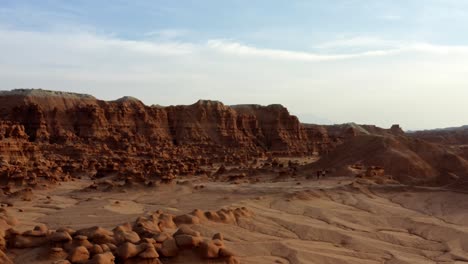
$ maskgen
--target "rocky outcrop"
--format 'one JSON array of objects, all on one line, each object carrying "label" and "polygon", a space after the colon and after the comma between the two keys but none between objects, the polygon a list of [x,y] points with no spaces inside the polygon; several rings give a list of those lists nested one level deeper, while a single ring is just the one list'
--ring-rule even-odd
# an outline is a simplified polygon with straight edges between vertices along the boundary
[{"label": "rocky outcrop", "polygon": [[129,145],[137,146],[172,145],[212,145],[237,148],[241,147],[254,151],[265,151],[280,152],[284,154],[299,153],[307,153],[313,150],[308,133],[295,116],[290,115],[286,108],[279,105],[262,106],[248,105],[226,106],[219,102],[202,100],[192,105],[184,106],[155,107],[145,105],[136,99],[127,97],[114,101],[102,101],[89,96],[38,90],[15,90],[0,94],[0,102],[3,106],[0,110],[0,116],[3,120],[17,123],[23,126],[30,142],[64,143],[91,142],[105,143],[112,149],[122,148]]},{"label": "rocky outcrop", "polygon": [[[0,211],[0,257],[1,263],[13,263],[3,252],[3,250],[26,249],[41,248],[33,253],[37,259],[54,263],[84,263],[88,264],[137,263],[161,263],[160,258],[167,260],[177,257],[187,256],[198,263],[213,261],[217,263],[240,263],[234,252],[226,246],[223,234],[209,231],[215,234],[210,238],[195,230],[196,226],[211,221],[234,225],[238,222],[251,218],[253,214],[248,208],[243,208],[222,209],[218,211],[207,211],[195,210],[190,214],[177,216],[163,212],[159,210],[147,216],[138,218],[132,223],[125,223],[110,230],[97,226],[76,230],[66,227],[53,230],[44,225],[38,225],[34,229],[23,232],[19,232],[11,227],[12,218],[4,211]],[[198,220],[194,222],[180,222],[175,219],[188,219],[187,216]],[[21,262],[21,255],[14,260]],[[205,226],[204,231],[208,230]]]},{"label": "rocky outcrop", "polygon": [[66,180],[71,176],[84,174],[98,178],[116,173],[122,181],[130,178],[131,182],[151,184],[154,179],[169,181],[178,175],[189,175],[204,174],[202,166],[218,162],[226,164],[246,164],[249,160],[267,155],[306,155],[327,148],[329,139],[325,130],[316,127],[312,128],[301,124],[297,118],[280,105],[263,106],[251,105],[228,106],[216,101],[201,100],[192,105],[163,107],[159,106],[147,106],[135,98],[126,97],[113,101],[103,101],[87,95],[30,89],[0,92],[0,158],[3,164],[0,170],[2,184],[21,181],[30,184],[38,184],[31,178],[55,181]]},{"label": "rocky outcrop", "polygon": [[[68,180],[84,175],[96,179],[112,175],[125,186],[153,186],[163,182],[169,182],[178,176],[211,174],[205,169],[216,163],[248,167],[258,157],[322,155],[320,162],[310,166],[323,170],[333,169],[337,175],[358,162],[368,166],[380,166],[400,180],[405,178],[408,182],[441,181],[463,177],[468,171],[468,152],[463,129],[440,131],[436,133],[406,133],[397,125],[385,129],[370,125],[358,125],[353,123],[329,126],[302,124],[281,105],[240,105],[228,106],[216,101],[200,100],[193,105],[171,106],[147,106],[137,99],[128,96],[114,101],[103,101],[90,96],[71,93],[24,89],[0,92],[0,185],[16,184],[34,187],[43,179],[53,182]],[[90,189],[109,189],[122,187],[113,182],[91,184]],[[296,170],[278,172],[281,176],[296,175]]]}]

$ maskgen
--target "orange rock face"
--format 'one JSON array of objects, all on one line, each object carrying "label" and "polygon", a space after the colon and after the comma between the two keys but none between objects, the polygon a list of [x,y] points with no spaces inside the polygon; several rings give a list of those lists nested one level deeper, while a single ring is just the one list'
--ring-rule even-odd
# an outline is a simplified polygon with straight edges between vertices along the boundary
[{"label": "orange rock face", "polygon": [[123,149],[132,151],[131,147],[162,145],[205,144],[227,147],[246,147],[252,150],[269,151],[278,151],[288,153],[306,153],[312,149],[308,144],[310,136],[295,116],[290,115],[286,108],[279,105],[262,106],[248,105],[226,106],[219,102],[201,100],[194,104],[186,106],[150,107],[135,99],[125,98],[109,102],[98,100],[90,96],[32,90],[17,90],[0,94],[0,102],[3,106],[0,115],[3,119],[22,125],[25,129],[20,129],[23,137],[27,134],[29,141],[55,143],[72,142],[72,143],[93,141],[105,144],[112,149]]},{"label": "orange rock face", "polygon": [[227,106],[219,102],[201,100],[192,105],[163,107],[155,106],[147,106],[137,99],[127,97],[114,101],[106,102],[87,95],[39,90],[15,90],[0,93],[0,158],[4,165],[1,169],[2,179],[9,181],[14,174],[16,178],[46,178],[53,181],[68,180],[67,175],[76,175],[83,172],[98,178],[111,174],[119,174],[122,179],[131,178],[128,184],[141,183],[151,184],[147,180],[162,179],[169,182],[177,175],[190,175],[203,174],[202,166],[217,162],[228,164],[243,163],[267,153],[275,155],[306,155],[322,149],[326,131],[305,127],[281,105],[260,106],[256,105]]}]

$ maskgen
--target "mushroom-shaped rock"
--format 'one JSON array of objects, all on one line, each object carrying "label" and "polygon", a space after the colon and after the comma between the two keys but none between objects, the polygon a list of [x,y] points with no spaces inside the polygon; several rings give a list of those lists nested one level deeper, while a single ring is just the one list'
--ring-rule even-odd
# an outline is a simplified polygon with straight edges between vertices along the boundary
[{"label": "mushroom-shaped rock", "polygon": [[219,247],[224,247],[224,243],[223,241],[218,239],[216,239],[212,240],[213,243]]},{"label": "mushroom-shaped rock", "polygon": [[83,246],[79,246],[79,247],[74,248],[70,253],[67,259],[72,263],[85,263],[90,258],[90,254],[87,248]]},{"label": "mushroom-shaped rock", "polygon": [[201,243],[200,242],[199,250],[202,258],[218,258],[219,256],[219,251],[220,247],[215,244],[211,241],[206,241],[206,240]]},{"label": "mushroom-shaped rock", "polygon": [[92,246],[94,247],[90,250],[90,252],[92,255],[104,253],[104,251],[102,247],[100,245],[96,244]]},{"label": "mushroom-shaped rock", "polygon": [[65,243],[73,240],[70,234],[64,231],[56,231],[50,235],[49,239],[51,242],[60,243]]},{"label": "mushroom-shaped rock", "polygon": [[184,215],[175,216],[174,221],[177,225],[186,224],[198,224],[200,223],[200,219],[197,216],[188,214],[184,214]]},{"label": "mushroom-shaped rock", "polygon": [[175,237],[179,235],[188,235],[198,237],[200,236],[200,233],[196,231],[195,231],[187,225],[181,225],[177,231],[175,232],[173,236]]},{"label": "mushroom-shaped rock", "polygon": [[167,239],[163,242],[161,247],[159,250],[160,254],[166,257],[173,257],[177,255],[179,251],[179,249],[174,238],[171,238]]},{"label": "mushroom-shaped rock", "polygon": [[111,242],[113,241],[112,236],[114,235],[112,231],[106,229],[101,227],[96,226],[89,228],[83,229],[76,231],[76,235],[82,235],[88,237],[89,240],[94,242],[97,243],[106,243]]},{"label": "mushroom-shaped rock", "polygon": [[61,227],[57,229],[56,232],[66,232],[72,236],[74,236],[76,232],[74,229],[67,227]]},{"label": "mushroom-shaped rock", "polygon": [[128,223],[123,224],[118,226],[112,230],[115,234],[116,231],[132,231],[133,229],[132,230],[132,226],[131,224],[127,222]]},{"label": "mushroom-shaped rock", "polygon": [[13,248],[30,248],[39,247],[49,242],[47,238],[47,237],[26,236],[23,236],[19,235],[14,237],[11,244]]},{"label": "mushroom-shaped rock", "polygon": [[140,242],[140,237],[137,232],[132,231],[128,231],[121,229],[115,229],[114,232],[114,238],[116,243],[119,244],[126,243],[124,242],[137,243],[139,240]]},{"label": "mushroom-shaped rock", "polygon": [[196,209],[189,214],[192,215],[193,215],[197,217],[201,220],[201,219],[205,219],[206,218],[204,214],[204,211],[203,211],[199,209]]},{"label": "mushroom-shaped rock", "polygon": [[62,260],[66,258],[67,256],[67,254],[63,248],[57,247],[53,247],[48,250],[49,251],[44,252],[43,258],[49,260]]},{"label": "mushroom-shaped rock", "polygon": [[72,242],[72,247],[81,246],[83,246],[89,250],[89,249],[93,248],[93,244],[90,242],[88,240],[87,236],[79,235],[77,236],[75,236]]},{"label": "mushroom-shaped rock", "polygon": [[33,230],[36,231],[40,231],[45,233],[50,229],[44,224],[38,224],[40,225],[36,225]]},{"label": "mushroom-shaped rock", "polygon": [[222,241],[224,240],[224,235],[221,233],[217,233],[213,235],[212,240],[218,239]]},{"label": "mushroom-shaped rock", "polygon": [[162,243],[166,240],[171,237],[168,233],[162,232],[158,234],[153,237],[156,242],[158,243]]},{"label": "mushroom-shaped rock", "polygon": [[86,264],[114,264],[115,262],[115,256],[110,252],[105,252],[107,253],[103,253],[94,255],[92,259]]},{"label": "mushroom-shaped rock", "polygon": [[104,253],[105,252],[110,252],[111,251],[110,247],[106,244],[101,244],[100,246]]},{"label": "mushroom-shaped rock", "polygon": [[236,218],[245,217],[250,217],[254,214],[245,207],[241,207],[243,208],[237,208],[234,210],[234,214]]},{"label": "mushroom-shaped rock", "polygon": [[140,235],[146,237],[150,237],[161,232],[161,230],[157,223],[157,222],[150,220],[146,218],[140,217],[135,222],[134,227],[134,231]]},{"label": "mushroom-shaped rock", "polygon": [[159,221],[158,226],[161,228],[165,228],[172,229],[177,227],[173,220],[173,215],[163,213],[159,215],[158,219]]},{"label": "mushroom-shaped rock", "polygon": [[140,244],[145,243],[151,244],[153,246],[157,243],[155,239],[153,238],[143,238],[140,242]]},{"label": "mushroom-shaped rock", "polygon": [[174,238],[176,241],[177,246],[182,249],[190,249],[196,247],[198,247],[201,242],[202,242],[202,238],[200,237],[183,234],[181,234],[174,237]]},{"label": "mushroom-shaped rock", "polygon": [[137,256],[144,248],[139,245],[131,244],[133,243],[126,242],[119,246],[117,250],[117,254],[120,258],[125,259],[131,258]]},{"label": "mushroom-shaped rock", "polygon": [[117,249],[117,246],[115,244],[111,243],[106,243],[108,244],[104,244],[108,247],[109,247],[110,251],[115,253]]},{"label": "mushroom-shaped rock", "polygon": [[206,211],[204,214],[206,218],[212,221],[219,222],[221,222],[221,218],[220,217],[216,211]]},{"label": "mushroom-shaped rock", "polygon": [[230,250],[223,247],[219,249],[219,256],[222,257],[230,257],[235,255],[234,252],[233,252]]},{"label": "mushroom-shaped rock", "polygon": [[160,257],[155,248],[152,244],[150,244],[144,243],[146,244],[141,244],[146,246],[146,249],[139,254],[138,257],[145,259],[152,259]]},{"label": "mushroom-shaped rock", "polygon": [[35,226],[33,230],[29,230],[23,233],[24,236],[43,237],[46,236],[49,234],[49,230],[46,225],[40,224],[42,225]]},{"label": "mushroom-shaped rock", "polygon": [[217,212],[217,213],[221,222],[228,223],[234,223],[236,222],[236,218],[234,212],[230,210],[221,210]]}]

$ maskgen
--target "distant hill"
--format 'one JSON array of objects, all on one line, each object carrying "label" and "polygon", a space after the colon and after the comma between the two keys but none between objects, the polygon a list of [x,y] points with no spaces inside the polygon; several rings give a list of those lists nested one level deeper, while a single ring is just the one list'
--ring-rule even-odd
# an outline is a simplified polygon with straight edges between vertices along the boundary
[{"label": "distant hill", "polygon": [[390,130],[381,129],[373,126],[361,126],[354,124],[327,127],[330,134],[339,129],[344,136],[343,143],[322,156],[318,162],[307,166],[304,170],[312,172],[323,169],[329,170],[331,175],[353,175],[352,166],[356,165],[365,167],[372,166],[377,166],[385,169],[385,173],[402,182],[406,183],[427,184],[447,184],[462,179],[468,179],[468,161],[460,152],[446,145],[435,143],[420,139],[414,134],[410,135],[396,129]]}]

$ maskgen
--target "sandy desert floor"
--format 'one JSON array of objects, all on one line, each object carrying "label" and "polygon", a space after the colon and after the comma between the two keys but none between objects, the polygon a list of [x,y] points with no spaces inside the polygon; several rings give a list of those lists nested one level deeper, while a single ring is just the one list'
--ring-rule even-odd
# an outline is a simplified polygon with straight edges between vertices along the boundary
[{"label": "sandy desert floor", "polygon": [[[408,187],[397,185],[380,185],[366,186],[348,178],[328,178],[320,180],[296,179],[284,182],[248,184],[233,184],[221,182],[201,182],[195,179],[183,184],[162,185],[151,189],[131,189],[102,192],[82,191],[90,182],[85,180],[64,183],[52,189],[35,191],[31,201],[16,201],[9,211],[15,215],[21,223],[16,229],[25,230],[30,229],[38,223],[46,223],[51,229],[67,226],[77,229],[96,225],[109,228],[160,209],[175,214],[189,213],[195,209],[210,210],[244,206],[254,212],[254,216],[232,224],[205,222],[192,227],[208,238],[217,232],[223,232],[228,247],[234,251],[242,263],[417,263],[468,263],[468,194],[438,189]],[[15,263],[50,263],[36,259],[34,250],[11,250],[8,255],[15,257]],[[185,256],[166,260],[162,263],[199,263]],[[194,188],[202,184],[205,188]]]}]

